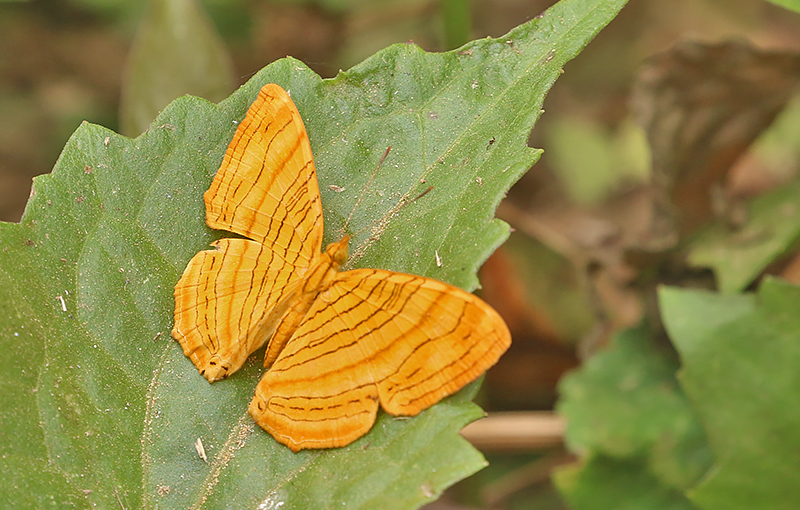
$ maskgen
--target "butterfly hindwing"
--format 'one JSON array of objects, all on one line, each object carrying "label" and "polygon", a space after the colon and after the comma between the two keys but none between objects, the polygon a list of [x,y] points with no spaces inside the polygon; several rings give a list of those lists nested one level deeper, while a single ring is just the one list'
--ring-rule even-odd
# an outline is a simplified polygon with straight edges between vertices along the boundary
[{"label": "butterfly hindwing", "polygon": [[296,267],[260,243],[244,239],[221,239],[212,244],[216,249],[201,251],[193,257],[175,288],[175,323],[172,334],[180,343],[185,353],[209,381],[221,379],[238,370],[250,354],[266,342],[277,318],[269,316],[276,304],[288,297],[297,282]]},{"label": "butterfly hindwing", "polygon": [[365,434],[373,424],[379,403],[389,414],[412,416],[465,386],[494,364],[510,343],[507,327],[494,310],[474,296],[460,289],[429,278],[373,269],[359,269],[339,274],[329,288],[322,292],[273,366],[261,379],[249,411],[262,427],[293,449],[342,446]]}]

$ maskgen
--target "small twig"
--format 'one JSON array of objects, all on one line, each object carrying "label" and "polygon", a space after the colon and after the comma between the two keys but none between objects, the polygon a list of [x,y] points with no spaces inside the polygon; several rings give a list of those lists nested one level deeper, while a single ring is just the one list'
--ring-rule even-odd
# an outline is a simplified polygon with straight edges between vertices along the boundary
[{"label": "small twig", "polygon": [[482,451],[512,450],[519,451],[529,451],[557,447],[562,445],[565,426],[564,420],[554,413],[542,411],[538,412],[520,412],[492,413],[487,417],[467,425],[460,433],[477,448]]}]

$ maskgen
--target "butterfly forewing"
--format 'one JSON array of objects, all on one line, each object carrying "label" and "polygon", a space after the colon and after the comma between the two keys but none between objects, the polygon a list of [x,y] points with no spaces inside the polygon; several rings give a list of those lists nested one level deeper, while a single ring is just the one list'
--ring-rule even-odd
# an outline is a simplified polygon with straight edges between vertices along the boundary
[{"label": "butterfly forewing", "polygon": [[207,224],[213,228],[231,231],[262,243],[300,265],[307,267],[310,261],[319,254],[322,241],[322,211],[316,174],[309,142],[301,117],[287,93],[276,84],[265,85],[237,130],[211,186],[204,196],[207,210]]},{"label": "butterfly forewing", "polygon": [[299,113],[286,92],[277,85],[271,84],[264,87],[240,124],[205,197],[208,226],[241,234],[253,240],[229,239],[216,242],[216,250],[201,251],[191,260],[175,289],[176,302],[174,336],[202,374],[212,382],[237,370],[249,354],[269,340],[274,320],[271,313],[275,305],[289,294],[293,285],[319,254],[323,229],[319,191],[309,141]]}]

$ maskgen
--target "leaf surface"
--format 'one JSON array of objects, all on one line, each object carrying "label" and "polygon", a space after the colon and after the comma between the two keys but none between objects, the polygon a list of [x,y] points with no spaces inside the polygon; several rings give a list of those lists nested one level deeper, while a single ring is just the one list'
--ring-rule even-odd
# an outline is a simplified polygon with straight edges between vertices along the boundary
[{"label": "leaf surface", "polygon": [[756,295],[725,296],[708,292],[666,288],[660,292],[661,309],[669,335],[680,353],[683,367],[679,377],[681,384],[705,427],[716,461],[708,476],[691,493],[692,500],[702,509],[735,509],[756,508],[768,510],[796,508],[800,499],[800,461],[795,453],[800,450],[800,409],[796,397],[800,391],[800,318],[796,312],[800,289],[775,279],[765,279]]},{"label": "leaf surface", "polygon": [[[491,217],[503,194],[536,160],[540,152],[525,145],[546,93],[561,69],[624,6],[624,0],[567,0],[500,39],[483,39],[446,54],[427,54],[412,44],[394,45],[332,80],[322,80],[296,59],[284,59],[265,68],[219,106],[190,96],[172,102],[145,133],[132,141],[97,125],[83,124],[69,140],[52,174],[38,178],[21,224],[0,224],[0,307],[9,319],[0,322],[0,341],[10,363],[2,374],[4,414],[1,465],[14,476],[0,480],[0,499],[30,506],[60,505],[141,508],[333,508],[415,508],[435,498],[445,487],[483,467],[485,461],[456,432],[482,413],[470,400],[476,384],[410,420],[381,415],[371,433],[344,449],[293,453],[254,425],[245,412],[262,369],[255,356],[233,377],[210,386],[172,340],[173,286],[191,257],[223,234],[205,227],[203,198],[237,124],[263,84],[274,81],[290,91],[306,123],[319,173],[328,242],[334,239],[357,203],[348,231],[359,232],[350,244],[355,267],[376,267],[427,275],[473,290],[477,267],[507,235],[509,227]],[[383,152],[391,145],[390,154],[360,202],[359,197]],[[209,462],[202,461],[194,447],[200,438]],[[412,200],[433,185],[431,192],[402,208],[397,205]]]},{"label": "leaf surface", "polygon": [[605,350],[596,354],[579,370],[564,377],[559,386],[562,396],[558,409],[568,421],[566,437],[570,449],[580,454],[582,464],[564,469],[555,477],[559,487],[576,510],[624,508],[695,508],[683,493],[704,475],[711,465],[711,455],[703,429],[678,383],[675,375],[678,365],[673,351],[665,346],[660,346],[650,338],[648,327],[638,327],[619,334]]},{"label": "leaf surface", "polygon": [[688,259],[689,263],[695,266],[709,267],[714,270],[720,291],[724,293],[742,292],[770,263],[783,254],[800,239],[800,181],[796,180],[752,200],[749,205],[747,222],[734,232],[724,221],[718,221],[705,230],[691,243]]},{"label": "leaf surface", "polygon": [[153,0],[149,2],[127,61],[120,110],[121,132],[127,135],[135,135],[145,131],[158,113],[172,100],[185,94],[193,94],[215,102],[224,99],[234,88],[235,79],[232,62],[223,42],[212,23],[197,0]]}]

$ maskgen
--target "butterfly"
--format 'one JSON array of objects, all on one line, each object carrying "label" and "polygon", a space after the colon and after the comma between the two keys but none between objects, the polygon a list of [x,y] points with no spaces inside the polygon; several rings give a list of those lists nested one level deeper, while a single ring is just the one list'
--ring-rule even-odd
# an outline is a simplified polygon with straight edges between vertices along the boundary
[{"label": "butterfly", "polygon": [[510,332],[498,313],[479,298],[458,288],[430,278],[379,269],[339,270],[348,258],[348,235],[322,250],[323,216],[315,166],[302,118],[287,92],[276,84],[265,84],[237,129],[205,198],[207,226],[239,234],[242,238],[222,238],[192,258],[175,287],[175,322],[172,334],[199,371],[210,383],[226,377],[238,370],[252,353],[267,343],[264,366],[269,367],[260,380],[248,410],[255,422],[292,450],[342,447],[365,435],[374,424],[379,407],[395,416],[414,416],[474,380],[497,361],[510,345]]}]

